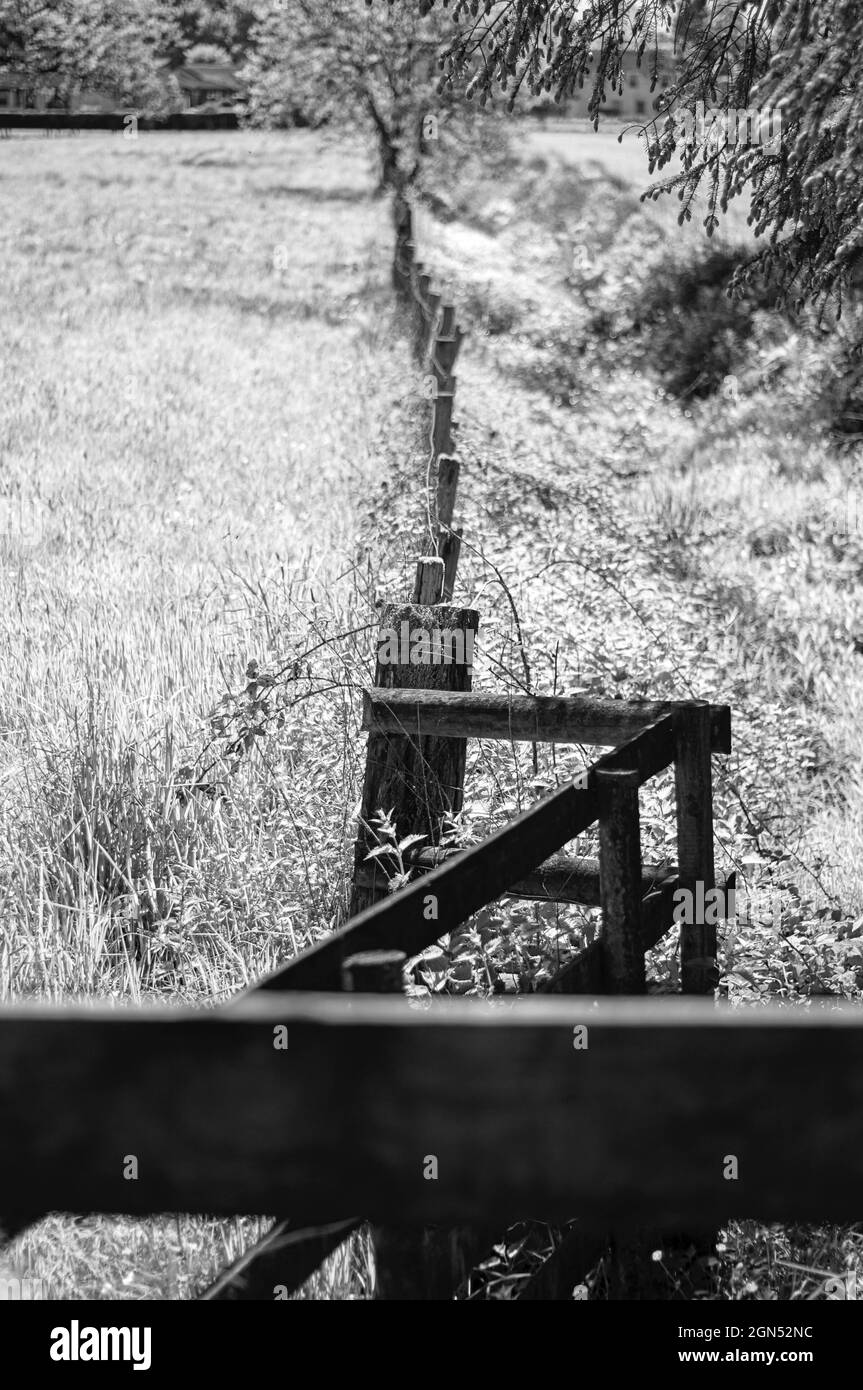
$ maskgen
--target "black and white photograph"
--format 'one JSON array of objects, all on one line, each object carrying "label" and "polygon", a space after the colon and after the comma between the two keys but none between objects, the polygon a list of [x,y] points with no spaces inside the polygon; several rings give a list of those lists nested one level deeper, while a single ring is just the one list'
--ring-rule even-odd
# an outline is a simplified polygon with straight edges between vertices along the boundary
[{"label": "black and white photograph", "polygon": [[[284,1302],[519,1301],[653,1306],[567,1315],[580,1347],[647,1371],[700,1362],[810,1365],[858,1346],[845,1304],[863,1299],[863,84],[863,5],[846,0],[0,0],[0,1329],[32,1328],[17,1344],[25,1367],[60,1379],[102,1362],[157,1378],[205,1363],[179,1347],[193,1325],[214,1370],[285,1330]],[[187,1302],[271,1305],[192,1315]]]}]

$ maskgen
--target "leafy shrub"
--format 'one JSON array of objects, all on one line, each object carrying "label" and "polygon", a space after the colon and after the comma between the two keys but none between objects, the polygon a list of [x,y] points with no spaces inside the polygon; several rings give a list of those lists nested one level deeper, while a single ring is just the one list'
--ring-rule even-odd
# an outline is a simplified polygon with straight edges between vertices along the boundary
[{"label": "leafy shrub", "polygon": [[680,397],[705,397],[714,393],[739,364],[744,346],[753,333],[756,312],[774,307],[775,295],[766,285],[756,289],[748,299],[730,299],[728,290],[732,277],[748,255],[737,248],[713,248],[705,254],[692,255],[681,265],[679,251],[666,256],[652,268],[649,280],[638,292],[631,309],[631,333],[642,337],[669,392]]},{"label": "leafy shrub", "polygon": [[859,331],[843,339],[829,362],[829,376],[822,393],[822,403],[826,409],[832,431],[837,435],[849,438],[863,438],[863,338]]}]

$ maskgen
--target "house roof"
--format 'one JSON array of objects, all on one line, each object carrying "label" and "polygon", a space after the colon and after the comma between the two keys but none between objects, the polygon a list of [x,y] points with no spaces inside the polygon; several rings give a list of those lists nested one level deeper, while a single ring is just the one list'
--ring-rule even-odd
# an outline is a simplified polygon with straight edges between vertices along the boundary
[{"label": "house roof", "polygon": [[227,92],[240,92],[243,88],[236,75],[236,71],[232,64],[214,63],[196,63],[185,65],[174,70],[173,74],[182,90],[190,90],[204,88],[211,90],[223,90]]}]

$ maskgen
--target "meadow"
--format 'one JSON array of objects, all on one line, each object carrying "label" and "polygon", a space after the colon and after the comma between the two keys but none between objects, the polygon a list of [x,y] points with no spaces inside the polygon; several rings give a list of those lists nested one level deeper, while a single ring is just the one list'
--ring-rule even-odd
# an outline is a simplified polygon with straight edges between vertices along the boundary
[{"label": "meadow", "polygon": [[[4,144],[3,388],[0,398],[0,856],[2,997],[213,1004],[337,924],[344,910],[362,759],[358,691],[369,680],[378,601],[405,593],[426,529],[424,413],[389,285],[392,225],[363,145],[310,132],[21,140]],[[861,994],[863,907],[856,867],[863,830],[859,664],[861,537],[835,519],[857,487],[859,456],[830,433],[821,384],[831,347],[766,306],[745,327],[723,316],[698,338],[694,313],[676,304],[668,256],[697,265],[706,252],[696,224],[679,231],[668,204],[639,204],[631,156],[543,144],[534,129],[439,174],[444,201],[418,223],[421,256],[452,293],[469,336],[458,364],[459,520],[465,532],[459,595],[482,614],[475,688],[706,698],[732,703],[735,753],[715,774],[719,870],[761,858],[779,917],[750,916],[726,936],[721,992],[743,1008],[777,997],[799,1008]],[[148,1223],[50,1216],[11,1247],[16,1273],[46,1279],[53,1297],[189,1298],[261,1228],[264,1216],[223,1223],[173,1216]],[[595,913],[516,902],[475,920],[456,946],[416,963],[416,993],[525,989],[596,930]],[[827,1277],[860,1267],[858,1231],[772,1231],[747,1223],[730,1226],[715,1265],[717,1297],[817,1297]],[[581,765],[582,751],[514,749],[471,744],[466,807],[452,835],[470,842]],[[369,1297],[374,1285],[364,1238],[330,1262],[303,1297]],[[668,781],[643,799],[644,838],[655,860],[675,855]],[[704,351],[725,389],[681,388],[671,368]],[[675,953],[651,959],[652,989],[676,987]],[[746,238],[745,218],[735,213],[723,234],[728,247]],[[498,1273],[503,1296],[513,1255],[504,1248]]]}]

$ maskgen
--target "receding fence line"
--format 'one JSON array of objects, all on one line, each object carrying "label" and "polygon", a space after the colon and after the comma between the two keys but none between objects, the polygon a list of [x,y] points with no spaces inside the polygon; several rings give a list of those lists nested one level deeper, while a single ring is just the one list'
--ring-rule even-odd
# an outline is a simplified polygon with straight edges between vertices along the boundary
[{"label": "receding fence line", "polygon": [[[396,209],[396,241],[393,265],[393,285],[400,300],[409,309],[412,349],[417,365],[426,369],[433,384],[431,430],[431,471],[435,492],[433,545],[435,556],[444,562],[443,595],[449,602],[454,592],[462,531],[452,527],[460,469],[454,438],[453,409],[456,389],[455,364],[464,335],[456,322],[454,305],[443,301],[443,295],[432,290],[430,277],[416,257],[412,208],[406,200],[400,200]],[[425,601],[416,595],[415,602]]]}]

